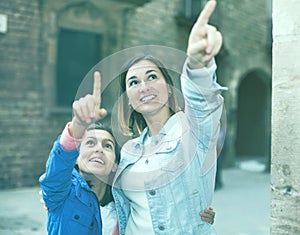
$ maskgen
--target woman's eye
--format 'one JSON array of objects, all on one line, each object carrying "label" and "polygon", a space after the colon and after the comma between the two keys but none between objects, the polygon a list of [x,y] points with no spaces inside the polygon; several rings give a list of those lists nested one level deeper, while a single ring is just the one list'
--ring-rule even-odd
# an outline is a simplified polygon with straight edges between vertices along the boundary
[{"label": "woman's eye", "polygon": [[128,83],[129,87],[130,87],[134,86],[138,84],[138,81],[136,80],[132,80]]},{"label": "woman's eye", "polygon": [[112,150],[113,149],[113,145],[112,144],[108,144],[108,143],[104,145],[104,148]]},{"label": "woman's eye", "polygon": [[95,141],[91,140],[87,140],[86,143],[87,146],[94,146],[95,145]]},{"label": "woman's eye", "polygon": [[150,76],[149,74],[148,80],[153,80],[157,79],[157,76],[155,74],[151,74]]}]

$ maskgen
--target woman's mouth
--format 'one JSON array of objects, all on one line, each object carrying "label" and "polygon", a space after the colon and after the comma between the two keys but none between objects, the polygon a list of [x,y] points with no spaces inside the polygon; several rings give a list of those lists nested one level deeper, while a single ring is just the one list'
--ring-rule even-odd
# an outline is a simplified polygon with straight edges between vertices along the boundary
[{"label": "woman's mouth", "polygon": [[144,103],[152,100],[156,98],[156,95],[148,95],[150,96],[145,96],[140,99],[140,101]]},{"label": "woman's mouth", "polygon": [[102,165],[105,165],[105,162],[99,157],[93,157],[89,159],[90,162],[94,162],[98,163]]}]

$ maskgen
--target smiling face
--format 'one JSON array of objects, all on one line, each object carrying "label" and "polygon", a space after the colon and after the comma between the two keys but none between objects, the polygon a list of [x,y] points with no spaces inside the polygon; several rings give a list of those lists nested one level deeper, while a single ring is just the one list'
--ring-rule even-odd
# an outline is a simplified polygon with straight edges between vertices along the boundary
[{"label": "smiling face", "polygon": [[93,129],[88,131],[86,136],[83,140],[80,147],[80,154],[77,160],[77,164],[81,173],[89,174],[93,174],[100,177],[104,178],[109,176],[112,171],[116,171],[117,165],[116,167],[115,160],[116,156],[115,153],[115,141],[111,134],[105,130]]},{"label": "smiling face", "polygon": [[147,60],[143,60],[131,66],[126,75],[126,92],[129,102],[132,106],[134,110],[140,113],[145,117],[156,114],[169,116],[168,98],[169,98],[168,86],[164,77],[161,72],[155,64]]},{"label": "smiling face", "polygon": [[[173,114],[181,110],[178,104],[171,75],[171,70],[164,66],[162,62],[156,57],[149,54],[140,54],[133,57],[122,66],[120,76],[119,74],[120,84],[120,97],[118,103],[118,121],[120,129],[125,136],[133,136],[142,132],[146,126],[155,122],[158,124],[162,124]],[[148,93],[148,96],[141,97],[142,95],[137,93]],[[154,76],[148,76],[154,73]],[[138,89],[139,86],[143,89]]]}]

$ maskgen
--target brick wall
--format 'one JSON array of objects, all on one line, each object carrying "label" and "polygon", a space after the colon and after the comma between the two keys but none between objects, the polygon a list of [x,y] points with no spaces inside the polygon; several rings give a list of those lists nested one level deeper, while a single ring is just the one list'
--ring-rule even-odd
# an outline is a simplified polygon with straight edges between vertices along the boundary
[{"label": "brick wall", "polygon": [[6,188],[36,185],[39,176],[44,170],[44,165],[50,148],[49,136],[51,139],[51,124],[44,114],[44,102],[41,72],[41,66],[43,58],[43,44],[40,40],[40,19],[41,15],[39,1],[33,1],[12,0],[8,1],[0,1],[0,14],[4,14],[8,16],[8,32],[5,34],[0,34],[0,139],[0,188]]},{"label": "brick wall", "polygon": [[153,0],[141,7],[131,10],[126,16],[126,25],[125,23],[126,30],[124,30],[125,34],[124,43],[125,48],[134,46],[139,45],[145,45],[145,44],[169,46],[171,47],[178,48],[178,34],[177,25],[174,16],[178,15],[179,9],[179,0],[172,1],[166,0]]},{"label": "brick wall", "polygon": [[232,59],[243,58],[244,63],[237,64],[237,68],[244,69],[252,65],[257,63],[257,61],[253,61],[253,58],[264,57],[266,53],[262,53],[266,48],[267,41],[269,32],[267,31],[268,21],[271,15],[267,11],[266,1],[249,1],[243,0],[241,1],[225,1],[227,2],[220,1],[219,6],[221,10],[219,18],[221,30],[222,30],[224,38],[224,42],[229,52]]}]

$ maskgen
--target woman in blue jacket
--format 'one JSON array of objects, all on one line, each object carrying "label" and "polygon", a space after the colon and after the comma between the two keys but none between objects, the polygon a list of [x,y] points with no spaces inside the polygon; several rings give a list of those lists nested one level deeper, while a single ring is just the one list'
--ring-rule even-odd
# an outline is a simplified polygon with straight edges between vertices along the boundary
[{"label": "woman in blue jacket", "polygon": [[[54,144],[46,165],[46,172],[41,176],[39,181],[42,189],[42,195],[48,210],[48,222],[47,229],[49,235],[69,234],[92,235],[96,235],[107,234],[111,234],[116,224],[116,214],[114,208],[112,195],[110,186],[119,161],[119,149],[111,130],[103,125],[95,123],[90,125],[91,120],[97,120],[106,115],[106,110],[93,109],[88,111],[89,107],[95,107],[100,105],[100,74],[96,72],[95,76],[94,91],[93,95],[88,95],[73,103],[74,118],[66,126],[64,130]],[[103,222],[101,218],[101,215],[106,218]]]}]

